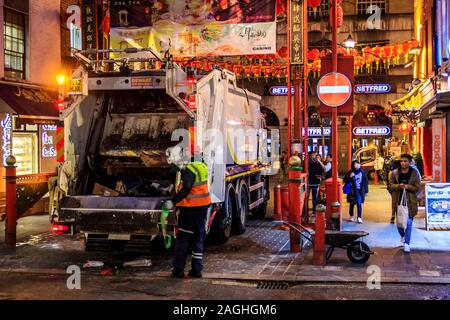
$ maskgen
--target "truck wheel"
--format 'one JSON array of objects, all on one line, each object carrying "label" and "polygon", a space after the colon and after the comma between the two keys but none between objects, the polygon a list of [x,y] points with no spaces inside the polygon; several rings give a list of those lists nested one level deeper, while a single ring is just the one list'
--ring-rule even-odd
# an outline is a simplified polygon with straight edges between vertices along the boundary
[{"label": "truck wheel", "polygon": [[361,264],[367,262],[370,257],[370,250],[369,246],[365,243],[361,241],[354,241],[348,246],[347,251],[347,255],[350,260],[355,263],[359,263]]},{"label": "truck wheel", "polygon": [[219,212],[217,217],[213,220],[210,233],[208,238],[211,242],[219,244],[225,243],[231,235],[232,224],[233,218],[233,211],[235,211],[237,206],[235,199],[235,192],[233,187],[230,183],[226,188],[225,199],[224,204],[222,208]]},{"label": "truck wheel", "polygon": [[239,235],[244,233],[246,229],[245,225],[247,221],[249,212],[249,199],[248,190],[246,185],[244,181],[241,181],[239,188],[239,194],[238,198],[239,202],[238,210],[236,210],[236,214],[234,217],[234,222],[235,221],[233,230],[235,234]]}]

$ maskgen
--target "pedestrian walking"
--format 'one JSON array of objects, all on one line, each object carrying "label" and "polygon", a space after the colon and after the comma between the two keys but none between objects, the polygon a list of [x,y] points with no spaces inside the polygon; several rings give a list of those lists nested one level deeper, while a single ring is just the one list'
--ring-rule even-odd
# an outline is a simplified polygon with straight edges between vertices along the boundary
[{"label": "pedestrian walking", "polygon": [[375,184],[377,185],[379,180],[380,182],[384,184],[383,172],[384,162],[384,158],[379,154],[378,154],[375,160],[374,168],[375,172]]},{"label": "pedestrian walking", "polygon": [[328,154],[326,158],[325,171],[325,179],[331,178],[332,176],[332,155],[330,154]]},{"label": "pedestrian walking", "polygon": [[309,151],[309,173],[308,177],[309,189],[308,197],[307,201],[309,201],[309,194],[312,194],[312,203],[313,207],[312,214],[315,215],[316,207],[318,203],[318,189],[321,182],[321,178],[323,173],[322,164],[317,160],[315,151]]},{"label": "pedestrian walking", "polygon": [[286,151],[285,152],[284,150],[280,156],[280,160],[281,176],[279,180],[280,184],[284,182],[287,175],[288,160],[288,156]]},{"label": "pedestrian walking", "polygon": [[400,242],[403,247],[404,252],[409,253],[410,251],[410,244],[414,217],[417,215],[418,209],[418,204],[417,193],[420,188],[420,180],[418,171],[412,168],[411,167],[412,156],[408,154],[403,154],[401,157],[400,168],[394,170],[390,173],[389,180],[389,188],[392,193],[392,209],[396,208],[401,205],[403,192],[405,191],[408,214],[406,228],[398,227],[398,231],[401,237]]},{"label": "pedestrian walking", "polygon": [[344,179],[344,183],[351,183],[351,187],[350,191],[347,195],[347,200],[350,204],[349,209],[350,221],[354,222],[354,206],[357,205],[357,222],[362,224],[362,205],[368,192],[368,179],[366,174],[361,168],[359,161],[355,160],[352,163],[352,167],[350,171],[345,175]]},{"label": "pedestrian walking", "polygon": [[[190,277],[198,278],[202,277],[204,240],[205,236],[205,223],[208,209],[211,203],[208,184],[208,168],[204,163],[199,161],[189,162],[183,162],[181,154],[181,148],[174,147],[168,157],[168,163],[174,165],[178,168],[176,186],[177,192],[173,200],[179,210],[177,236],[175,244],[173,263],[172,276],[178,278],[185,278],[184,271],[187,255],[192,252],[191,269],[189,272]],[[173,206],[170,200],[165,206]]]}]

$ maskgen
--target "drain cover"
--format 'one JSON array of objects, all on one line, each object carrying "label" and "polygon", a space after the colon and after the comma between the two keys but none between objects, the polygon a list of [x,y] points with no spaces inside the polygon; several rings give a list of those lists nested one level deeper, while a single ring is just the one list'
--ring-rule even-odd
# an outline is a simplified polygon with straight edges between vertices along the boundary
[{"label": "drain cover", "polygon": [[274,290],[287,290],[288,288],[288,283],[284,282],[274,281],[276,282],[259,282],[257,286],[257,289]]}]

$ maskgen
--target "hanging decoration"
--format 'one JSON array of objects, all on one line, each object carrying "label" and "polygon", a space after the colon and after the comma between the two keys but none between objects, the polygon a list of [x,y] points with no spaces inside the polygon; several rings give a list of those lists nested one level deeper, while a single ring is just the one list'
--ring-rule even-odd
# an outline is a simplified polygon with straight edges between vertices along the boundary
[{"label": "hanging decoration", "polygon": [[[277,80],[279,82],[287,76],[287,71],[286,60],[288,56],[288,50],[286,46],[278,48],[277,54],[239,56],[231,57],[227,57],[225,62],[223,57],[201,57],[192,59],[186,58],[175,58],[176,62],[185,67],[195,68],[204,72],[208,72],[215,68],[225,68],[235,73],[238,79],[246,79],[250,81],[254,80],[258,82],[263,81]],[[420,46],[419,41],[412,40],[404,43],[381,45],[377,45],[373,47],[368,46],[358,49],[352,49],[338,48],[338,53],[353,56],[354,58],[355,74],[370,73],[374,67],[377,71],[382,67],[387,69],[401,65],[410,59],[409,56],[411,50]],[[332,53],[330,49],[323,49],[313,48],[307,51],[308,65],[308,69],[311,75],[316,78],[320,76],[321,62],[321,58]]]}]

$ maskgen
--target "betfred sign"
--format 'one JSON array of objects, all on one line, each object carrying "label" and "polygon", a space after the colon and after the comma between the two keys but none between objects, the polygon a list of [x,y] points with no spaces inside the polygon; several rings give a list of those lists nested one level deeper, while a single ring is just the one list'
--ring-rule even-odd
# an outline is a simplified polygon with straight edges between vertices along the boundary
[{"label": "betfred sign", "polygon": [[[332,136],[331,135],[331,127],[324,127],[323,130],[323,135],[322,132],[322,128],[320,127],[309,127],[308,130],[308,137],[322,137],[322,135],[326,137]],[[304,134],[304,131],[303,132]]]},{"label": "betfred sign", "polygon": [[380,94],[387,93],[391,92],[392,89],[390,84],[358,84],[356,85],[355,86],[355,93],[360,94]]},{"label": "betfred sign", "polygon": [[391,128],[387,126],[369,126],[365,127],[355,127],[353,128],[353,132],[354,136],[380,136],[387,137],[391,135]]},{"label": "betfred sign", "polygon": [[[275,96],[283,96],[288,95],[288,86],[273,86],[269,88],[269,94]],[[291,86],[291,94],[294,95],[295,93],[295,87],[293,86]]]},{"label": "betfred sign", "polygon": [[[265,94],[267,94],[273,96],[287,96],[288,94],[288,87],[286,86],[272,86],[268,87],[269,86],[265,87]],[[291,95],[295,95],[296,89],[295,91],[295,86],[291,86]]]}]

